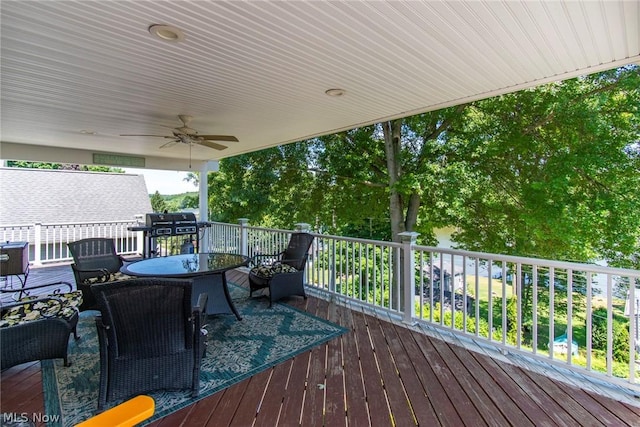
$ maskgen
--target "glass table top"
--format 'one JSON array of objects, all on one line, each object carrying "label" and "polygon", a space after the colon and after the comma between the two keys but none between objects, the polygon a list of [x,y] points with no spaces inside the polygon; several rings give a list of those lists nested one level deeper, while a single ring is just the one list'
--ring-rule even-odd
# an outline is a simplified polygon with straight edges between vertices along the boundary
[{"label": "glass table top", "polygon": [[237,254],[217,253],[201,253],[199,254],[185,254],[163,257],[149,258],[126,265],[120,270],[126,274],[136,276],[192,276],[204,274],[221,273],[228,270],[242,266],[247,265],[249,257]]}]

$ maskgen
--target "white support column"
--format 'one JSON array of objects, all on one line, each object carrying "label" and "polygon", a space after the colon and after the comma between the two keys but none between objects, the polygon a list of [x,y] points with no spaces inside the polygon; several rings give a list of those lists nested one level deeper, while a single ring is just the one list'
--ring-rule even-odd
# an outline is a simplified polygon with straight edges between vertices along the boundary
[{"label": "white support column", "polygon": [[[199,172],[199,222],[209,222],[208,207],[208,172],[216,172],[220,169],[218,161],[202,162]],[[200,240],[198,251],[201,252],[209,252],[210,235],[210,231],[208,227],[205,227]]]},{"label": "white support column", "polygon": [[403,296],[404,300],[403,323],[411,325],[415,324],[416,322],[413,317],[414,311],[415,289],[415,264],[413,248],[419,233],[413,232],[403,232],[399,234],[402,244],[402,273],[401,278],[404,292]]},{"label": "white support column", "polygon": [[241,254],[247,256],[249,255],[248,238],[248,230],[247,228],[249,224],[249,219],[245,218],[239,218],[238,220],[240,227],[240,246]]}]

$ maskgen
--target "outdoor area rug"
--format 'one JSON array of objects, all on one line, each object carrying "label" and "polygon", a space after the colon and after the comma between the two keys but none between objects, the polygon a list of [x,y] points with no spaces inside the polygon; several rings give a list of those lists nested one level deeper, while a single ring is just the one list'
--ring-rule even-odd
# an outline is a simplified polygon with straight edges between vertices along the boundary
[{"label": "outdoor area rug", "polygon": [[[290,358],[341,335],[347,330],[332,323],[283,304],[274,303],[272,308],[268,308],[268,298],[248,298],[248,290],[229,283],[229,288],[235,304],[243,319],[239,322],[234,315],[219,315],[210,317],[206,327],[208,343],[206,355],[202,363],[200,385],[200,396],[192,398],[188,391],[176,392],[159,392],[149,393],[155,400],[156,410],[154,415],[148,422],[165,416]],[[77,341],[70,340],[69,357],[72,366],[64,367],[61,359],[41,361],[46,413],[53,420],[61,420],[49,426],[72,426],[93,416],[97,409],[99,377],[99,349],[94,319],[97,312],[83,312],[78,323],[78,332],[81,338]]]}]

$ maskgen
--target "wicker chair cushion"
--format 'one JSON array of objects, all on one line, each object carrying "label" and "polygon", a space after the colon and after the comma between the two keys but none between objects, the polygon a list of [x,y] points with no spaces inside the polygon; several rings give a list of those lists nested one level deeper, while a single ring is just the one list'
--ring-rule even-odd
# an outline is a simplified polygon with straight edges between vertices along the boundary
[{"label": "wicker chair cushion", "polygon": [[255,267],[251,269],[251,274],[264,279],[268,279],[272,278],[275,274],[284,273],[293,273],[299,271],[291,266],[287,264],[278,263],[274,265],[263,265]]},{"label": "wicker chair cushion", "polygon": [[[116,281],[133,279],[133,277],[127,275],[120,272],[114,272],[116,273],[111,273],[109,278],[107,281],[111,282]],[[86,284],[90,285],[103,282],[102,278],[104,277],[100,276],[102,277],[92,277],[84,280],[83,282]]]},{"label": "wicker chair cushion", "polygon": [[[23,323],[56,316],[68,320],[78,311],[77,307],[82,303],[82,292],[78,290],[72,292],[46,296],[31,296],[21,299],[26,303],[7,309],[0,320],[0,328],[12,326]],[[44,298],[51,297],[51,299],[40,301],[28,302],[40,298]]]}]

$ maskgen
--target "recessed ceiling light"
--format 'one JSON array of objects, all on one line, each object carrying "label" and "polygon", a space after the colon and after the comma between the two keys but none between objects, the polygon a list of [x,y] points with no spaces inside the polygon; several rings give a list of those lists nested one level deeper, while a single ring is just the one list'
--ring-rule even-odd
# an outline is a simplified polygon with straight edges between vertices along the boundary
[{"label": "recessed ceiling light", "polygon": [[185,37],[183,32],[179,29],[175,27],[167,25],[162,25],[158,24],[156,25],[151,25],[148,29],[149,33],[158,38],[164,41],[173,42],[178,42],[183,41]]},{"label": "recessed ceiling light", "polygon": [[336,97],[342,96],[347,92],[343,89],[335,88],[331,89],[329,89],[325,91],[325,94],[329,96]]},{"label": "recessed ceiling light", "polygon": [[81,130],[80,131],[81,134],[90,135],[94,135],[98,134],[94,131],[90,130],[83,130],[85,129]]}]

